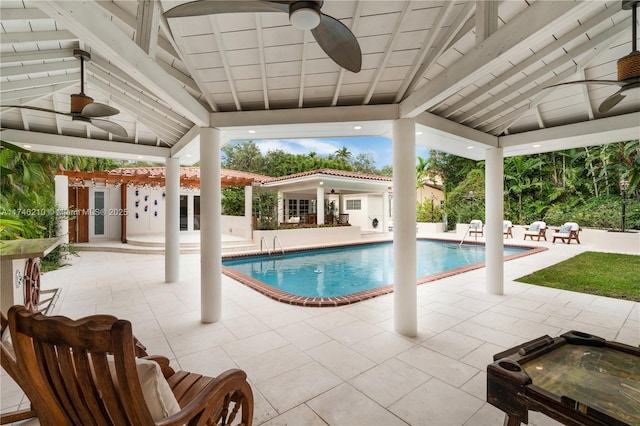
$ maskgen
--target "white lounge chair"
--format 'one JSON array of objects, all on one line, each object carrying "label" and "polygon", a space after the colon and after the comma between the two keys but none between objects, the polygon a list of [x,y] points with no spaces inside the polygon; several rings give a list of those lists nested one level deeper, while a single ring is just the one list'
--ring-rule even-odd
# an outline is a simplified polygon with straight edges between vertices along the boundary
[{"label": "white lounge chair", "polygon": [[554,244],[556,239],[561,239],[564,244],[566,239],[566,245],[570,243],[572,239],[575,239],[578,244],[580,244],[579,237],[579,233],[581,229],[577,223],[573,222],[568,222],[564,224],[552,234]]},{"label": "white lounge chair", "polygon": [[475,234],[473,235],[479,236],[477,235],[483,236],[483,222],[480,220],[471,220],[469,227],[469,235]]},{"label": "white lounge chair", "polygon": [[512,230],[513,226],[511,221],[507,220],[503,220],[503,233],[504,237],[509,237],[513,238]]},{"label": "white lounge chair", "polygon": [[541,221],[535,221],[530,225],[525,227],[524,237],[525,241],[527,237],[530,237],[532,241],[535,236],[539,242],[540,238],[544,238],[545,241],[547,241],[546,234],[547,227],[545,222]]}]

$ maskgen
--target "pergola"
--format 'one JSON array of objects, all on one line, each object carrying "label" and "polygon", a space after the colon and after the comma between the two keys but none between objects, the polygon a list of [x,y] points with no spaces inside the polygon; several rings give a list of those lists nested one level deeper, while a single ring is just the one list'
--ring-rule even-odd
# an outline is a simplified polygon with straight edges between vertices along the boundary
[{"label": "pergola", "polygon": [[417,328],[415,272],[415,145],[419,145],[486,162],[487,292],[503,293],[502,219],[503,158],[636,139],[640,132],[639,90],[632,90],[613,108],[601,114],[597,107],[619,88],[615,86],[587,84],[546,88],[551,85],[574,80],[616,80],[616,61],[631,52],[631,13],[624,8],[630,1],[476,1],[472,0],[324,1],[322,12],[338,19],[356,35],[362,51],[362,70],[356,74],[338,67],[317,45],[310,33],[290,26],[287,13],[242,13],[166,19],[162,12],[184,1],[42,1],[2,0],[1,103],[70,111],[69,95],[78,92],[80,61],[72,55],[77,47],[92,53],[86,69],[87,94],[122,111],[109,119],[127,129],[128,137],[117,136],[63,115],[35,110],[8,108],[2,109],[2,140],[29,146],[33,151],[166,162],[167,223],[166,282],[178,281],[178,209],[179,167],[200,161],[202,185],[201,274],[202,322],[216,322],[221,317],[220,210],[220,147],[231,140],[377,135],[393,138],[394,193],[395,307],[395,329],[400,333],[413,336]]}]

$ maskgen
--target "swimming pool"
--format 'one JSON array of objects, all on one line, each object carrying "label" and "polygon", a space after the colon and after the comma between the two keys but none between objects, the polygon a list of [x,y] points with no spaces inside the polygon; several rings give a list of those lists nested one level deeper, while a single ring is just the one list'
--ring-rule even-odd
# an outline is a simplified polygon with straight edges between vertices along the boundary
[{"label": "swimming pool", "polygon": [[[252,256],[223,260],[223,269],[226,274],[278,300],[285,299],[290,303],[311,304],[315,306],[344,304],[392,291],[393,273],[393,246],[391,242],[384,242],[286,253],[284,256]],[[483,266],[485,252],[483,244],[466,244],[461,248],[454,242],[420,239],[417,243],[417,267],[416,276],[418,281],[424,282]],[[505,258],[522,255],[533,249],[529,247],[504,247]]]}]

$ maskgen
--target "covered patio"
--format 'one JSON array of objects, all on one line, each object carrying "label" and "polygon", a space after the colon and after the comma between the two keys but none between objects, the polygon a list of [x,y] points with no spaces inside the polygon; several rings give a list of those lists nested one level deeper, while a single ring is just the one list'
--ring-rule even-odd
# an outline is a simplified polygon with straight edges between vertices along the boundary
[{"label": "covered patio", "polygon": [[[167,247],[165,257],[141,258],[115,254],[108,259],[114,267],[93,271],[92,254],[82,255],[75,266],[56,273],[64,294],[59,311],[71,316],[105,311],[133,320],[136,332],[152,350],[171,356],[184,367],[212,374],[234,363],[248,370],[257,391],[256,423],[298,421],[309,424],[344,424],[355,418],[366,424],[482,424],[499,422],[499,413],[483,402],[484,368],[492,353],[542,334],[556,335],[571,327],[638,345],[638,304],[541,289],[513,282],[515,276],[560,260],[584,248],[575,244],[511,264],[503,263],[503,158],[637,139],[640,127],[639,90],[628,90],[614,107],[598,110],[619,88],[593,83],[547,88],[558,83],[577,80],[618,80],[617,61],[632,52],[630,1],[325,1],[321,11],[339,20],[358,39],[363,67],[357,74],[346,70],[327,57],[310,32],[291,27],[287,13],[232,13],[168,19],[162,13],[183,1],[2,1],[1,102],[2,139],[35,151],[166,163],[166,213]],[[393,238],[396,263],[393,294],[329,312],[282,308],[224,278],[221,273],[220,147],[232,140],[350,136],[383,135],[393,139]],[[418,289],[415,284],[415,145],[486,162],[486,268]],[[201,165],[201,255],[180,256],[178,237],[169,232],[179,227],[179,165]],[[94,101],[119,109],[107,122],[70,114],[69,95],[76,94],[82,76]],[[84,77],[74,48],[91,54]],[[457,399],[459,406],[451,412],[442,408]]]}]

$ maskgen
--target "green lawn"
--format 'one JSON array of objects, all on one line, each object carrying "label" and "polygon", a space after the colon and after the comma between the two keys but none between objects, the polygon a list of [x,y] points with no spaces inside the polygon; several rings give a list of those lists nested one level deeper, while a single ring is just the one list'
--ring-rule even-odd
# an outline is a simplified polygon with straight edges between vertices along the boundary
[{"label": "green lawn", "polygon": [[516,281],[543,286],[591,294],[636,301],[640,301],[640,256],[608,253],[590,252],[585,252],[560,263],[517,279]]}]

